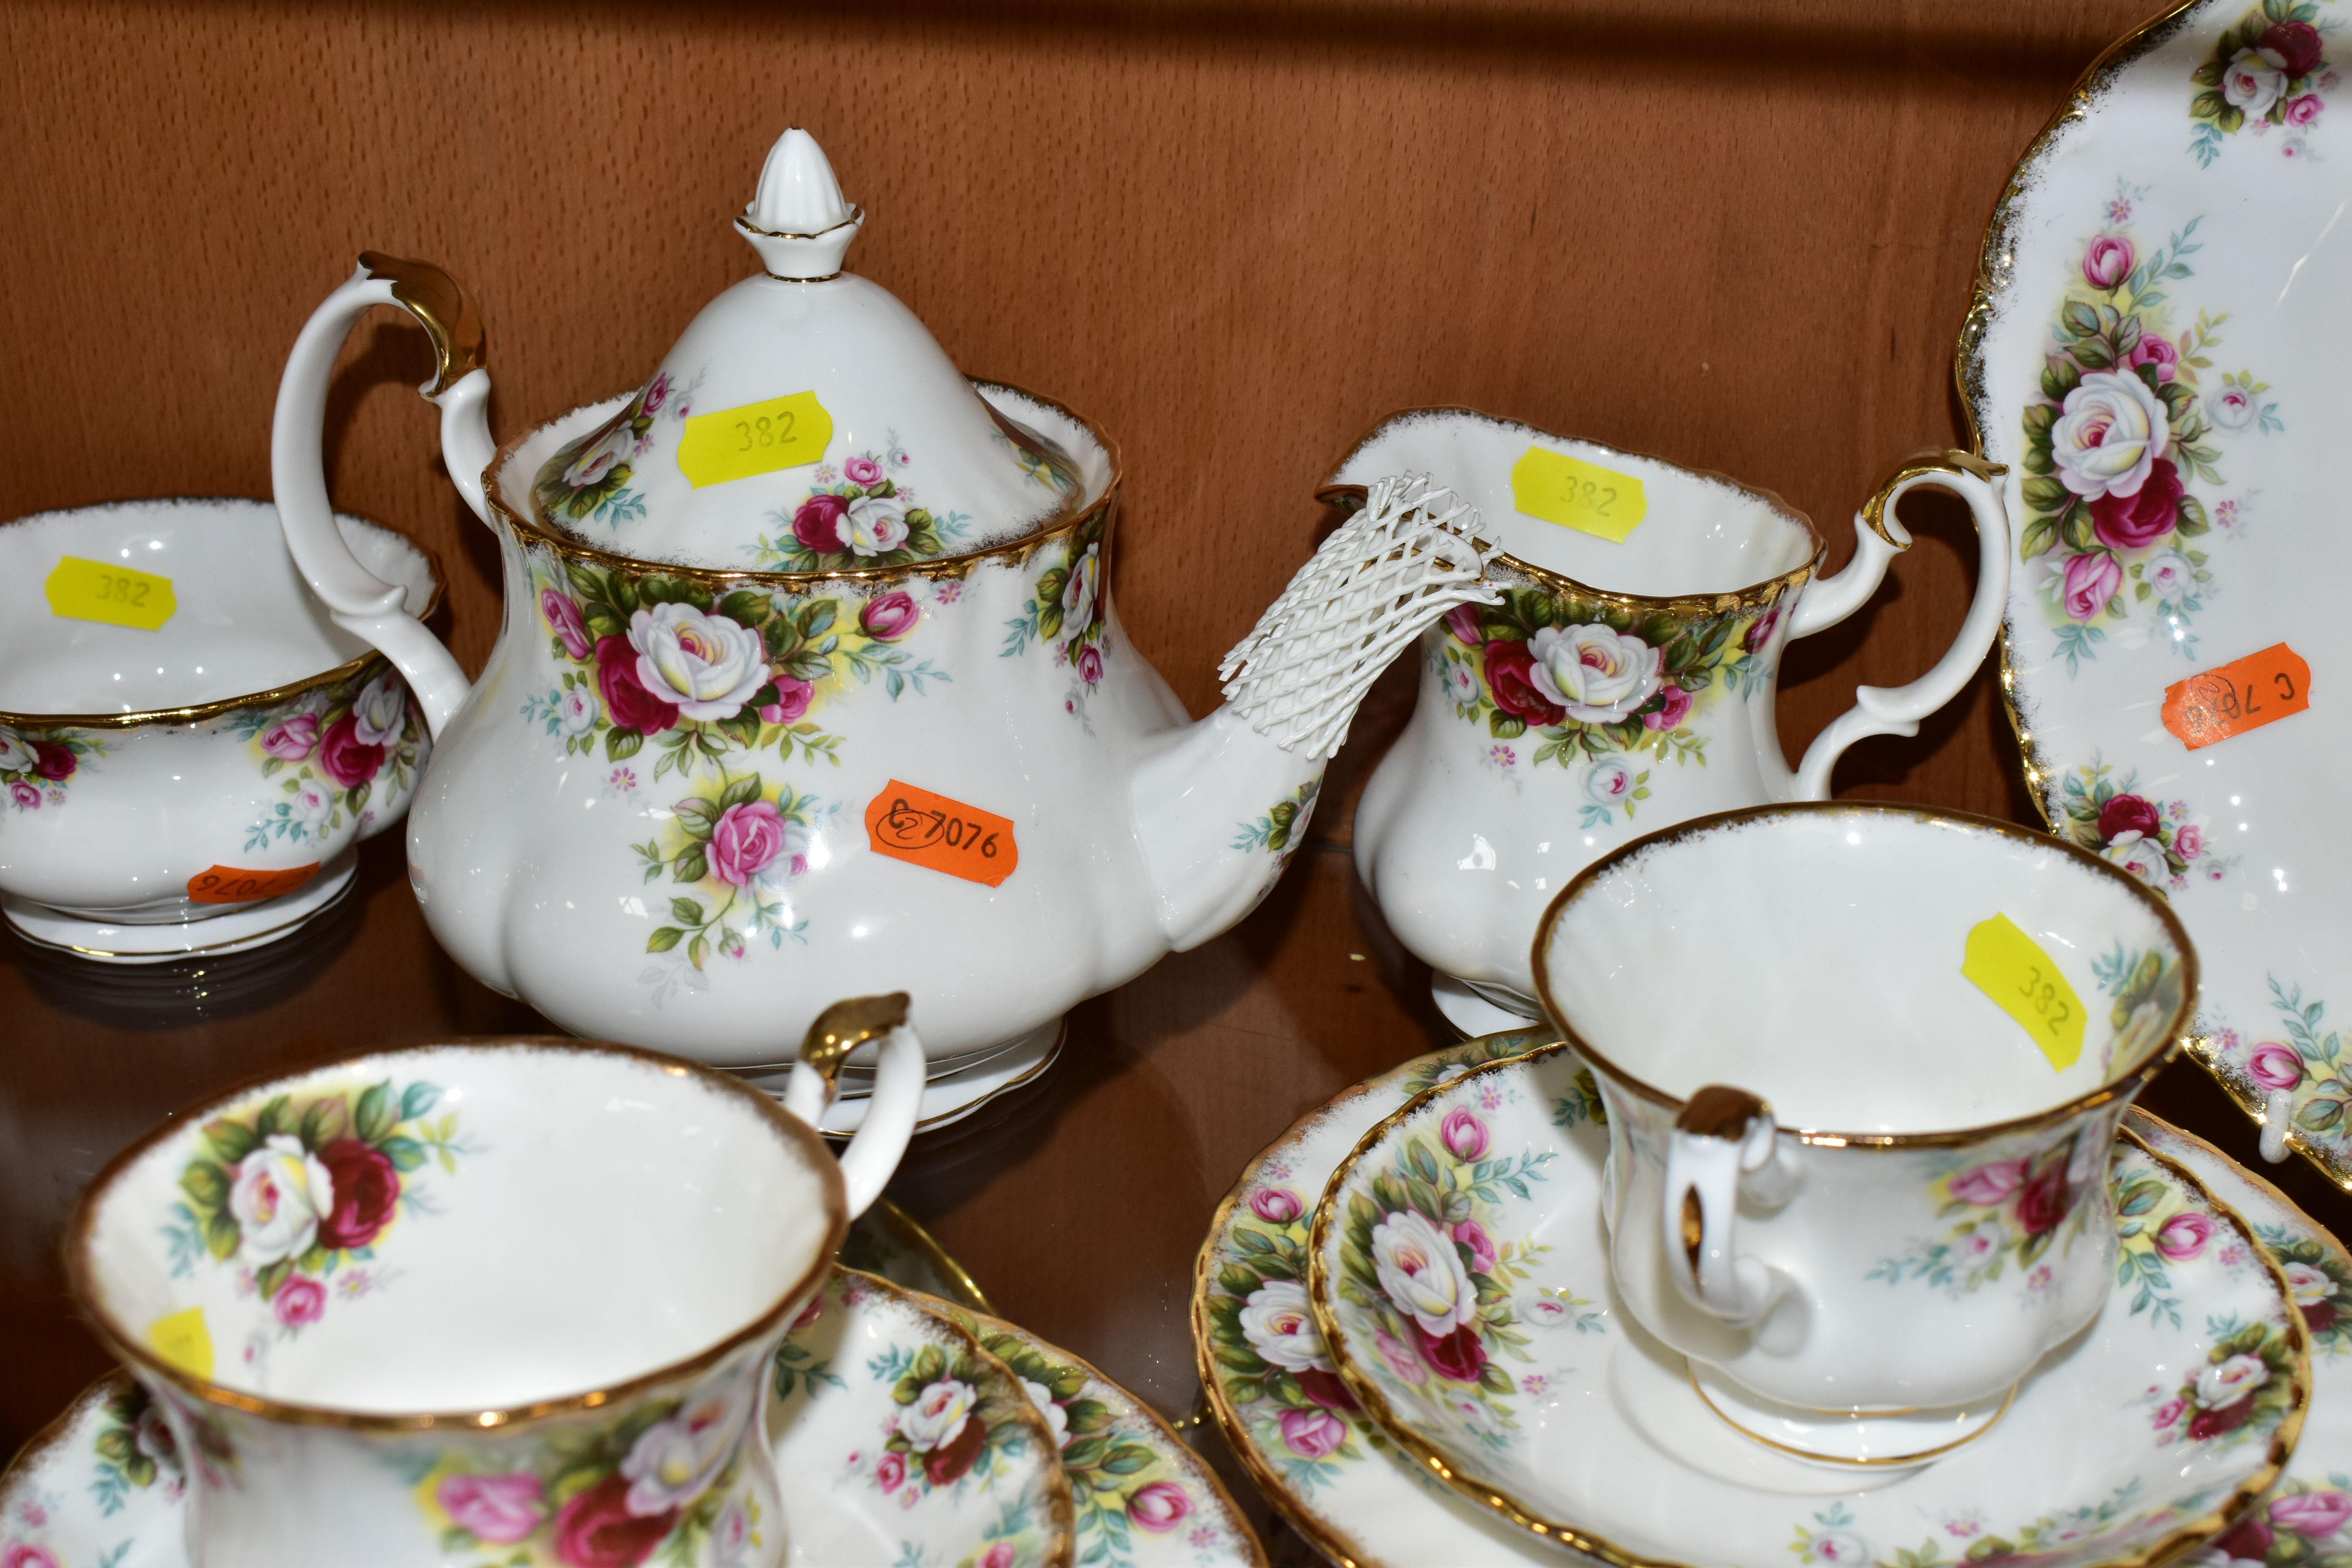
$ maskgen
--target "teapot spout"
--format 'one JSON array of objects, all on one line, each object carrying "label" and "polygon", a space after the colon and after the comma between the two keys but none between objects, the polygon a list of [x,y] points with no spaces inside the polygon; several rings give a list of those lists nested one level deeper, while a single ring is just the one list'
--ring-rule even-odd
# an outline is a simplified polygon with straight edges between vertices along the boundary
[{"label": "teapot spout", "polygon": [[1130,808],[1163,939],[1177,952],[1208,941],[1243,918],[1265,897],[1304,837],[1328,761],[1341,744],[1366,691],[1396,653],[1455,605],[1496,602],[1499,594],[1484,580],[1492,546],[1475,538],[1476,513],[1421,476],[1408,475],[1373,484],[1363,510],[1330,536],[1221,666],[1227,702],[1208,718],[1162,737],[1141,759],[1130,780]]}]

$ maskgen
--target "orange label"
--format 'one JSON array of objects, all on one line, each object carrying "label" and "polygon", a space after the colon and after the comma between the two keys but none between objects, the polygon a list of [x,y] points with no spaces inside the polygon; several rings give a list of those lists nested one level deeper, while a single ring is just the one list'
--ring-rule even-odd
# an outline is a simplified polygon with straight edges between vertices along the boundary
[{"label": "orange label", "polygon": [[2161,714],[2163,725],[2193,751],[2307,710],[2309,674],[2307,663],[2284,642],[2168,687]]},{"label": "orange label", "polygon": [[274,870],[250,870],[215,865],[187,880],[187,896],[194,902],[211,904],[229,904],[251,902],[276,897],[299,889],[312,879],[320,868],[317,862],[299,867]]},{"label": "orange label", "polygon": [[1018,854],[1013,821],[931,792],[892,780],[866,808],[865,821],[871,848],[877,853],[992,887],[1000,885],[1017,868]]}]

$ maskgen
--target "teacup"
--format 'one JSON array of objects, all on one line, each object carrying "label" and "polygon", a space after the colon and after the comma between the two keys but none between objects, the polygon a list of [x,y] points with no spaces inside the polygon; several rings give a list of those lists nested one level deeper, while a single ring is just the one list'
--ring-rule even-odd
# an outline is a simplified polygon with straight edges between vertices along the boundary
[{"label": "teacup", "polygon": [[[1639,839],[1585,869],[1557,898],[1538,928],[1532,959],[1544,1005],[1595,1075],[1611,1130],[1606,1203],[1613,1284],[1634,1319],[1693,1363],[1702,1392],[1733,1424],[1802,1452],[1880,1459],[1927,1452],[1985,1428],[2034,1363],[2097,1315],[2116,1269],[2116,1210],[2104,1176],[2116,1126],[2130,1100],[2181,1044],[2194,1004],[2197,961],[2171,907],[2118,867],[2042,833],[1959,814],[1901,806],[1811,803],[1728,812]],[[1864,1443],[1847,1417],[1883,1416]]]},{"label": "teacup", "polygon": [[[1811,521],[1776,496],[1727,479],[1461,409],[1426,409],[1391,416],[1350,452],[1319,496],[1347,505],[1378,475],[1423,472],[1478,510],[1478,533],[1502,551],[1487,575],[1503,589],[1500,604],[1458,607],[1423,634],[1421,689],[1413,718],[1369,780],[1354,821],[1357,868],[1401,942],[1438,973],[1443,1001],[1451,977],[1509,1013],[1536,1016],[1527,939],[1550,897],[1580,868],[1638,833],[1722,809],[1827,796],[1837,758],[1860,738],[1906,734],[1963,690],[2000,630],[2009,563],[2007,513],[1986,464],[1963,453],[1924,454],[1901,463],[1856,514],[1853,560],[1835,576],[1817,580],[1826,549]],[[1837,626],[1870,600],[1911,538],[1894,515],[1897,501],[1919,486],[1948,488],[1969,505],[1980,542],[1976,597],[1950,648],[1928,673],[1902,689],[1858,688],[1853,707],[1820,733],[1794,770],[1783,759],[1775,721],[1777,678],[1788,642]]]},{"label": "teacup", "polygon": [[[246,500],[129,501],[28,516],[0,526],[0,909],[28,939],[97,958],[144,962],[247,948],[287,935],[343,892],[352,876],[354,842],[387,828],[404,813],[429,746],[425,722],[399,673],[359,637],[337,626],[310,593],[287,552],[275,507]],[[441,589],[432,558],[396,533],[353,517],[336,519],[344,539],[403,593],[409,616],[429,615]]]},{"label": "teacup", "polygon": [[755,1417],[772,1353],[821,1281],[854,1214],[874,1199],[906,1145],[925,1071],[899,996],[840,1005],[811,1031],[819,1069],[866,1037],[885,1037],[876,1110],[838,1165],[806,1122],[765,1094],[697,1064],[630,1048],[556,1038],[432,1045],[366,1055],[240,1089],[174,1118],[106,1167],[80,1205],[67,1243],[71,1285],[99,1334],[157,1399],[191,1479],[189,1557],[200,1568],[437,1568],[449,1562],[569,1564],[676,1561],[773,1568],[784,1549],[774,1475]]}]

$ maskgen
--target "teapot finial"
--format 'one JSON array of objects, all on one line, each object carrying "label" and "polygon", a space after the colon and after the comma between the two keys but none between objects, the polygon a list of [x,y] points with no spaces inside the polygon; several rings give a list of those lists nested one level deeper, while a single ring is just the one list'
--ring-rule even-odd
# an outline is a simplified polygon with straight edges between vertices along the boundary
[{"label": "teapot finial", "polygon": [[815,140],[804,129],[789,128],[772,148],[764,163],[754,199],[735,225],[759,253],[768,273],[779,279],[816,281],[839,273],[842,258],[863,222],[863,210],[845,201],[828,161]]}]

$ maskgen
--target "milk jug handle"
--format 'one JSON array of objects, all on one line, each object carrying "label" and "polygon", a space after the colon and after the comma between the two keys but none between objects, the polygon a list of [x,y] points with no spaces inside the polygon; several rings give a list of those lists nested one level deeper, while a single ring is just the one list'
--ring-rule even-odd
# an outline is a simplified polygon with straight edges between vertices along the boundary
[{"label": "milk jug handle", "polygon": [[1916,735],[1921,721],[1965,690],[1999,633],[2007,602],[2011,555],[2010,527],[1999,481],[2007,469],[1957,451],[1911,458],[1880,486],[1856,517],[1857,552],[1843,572],[1811,585],[1799,600],[1790,636],[1808,636],[1843,620],[1876,592],[1893,558],[1913,542],[1894,510],[1901,498],[1922,485],[1948,489],[1962,498],[1969,507],[1979,536],[1979,562],[1974,597],[1963,626],[1942,658],[1924,676],[1900,688],[1857,687],[1854,705],[1817,735],[1796,771],[1794,799],[1827,799],[1837,759],[1855,742],[1877,734]]},{"label": "milk jug handle", "polygon": [[1744,1090],[1710,1085],[1694,1093],[1677,1118],[1670,1141],[1659,1220],[1665,1267],[1684,1298],[1711,1316],[1733,1324],[1749,1323],[1769,1307],[1777,1290],[1773,1271],[1758,1260],[1738,1253],[1736,1216],[1744,1178],[1760,1174],[1769,1184],[1776,1175],[1778,1130],[1768,1105]]},{"label": "milk jug handle", "polygon": [[[419,391],[442,409],[444,447],[453,478],[478,514],[482,510],[479,472],[488,460],[488,374],[480,368],[482,332],[471,307],[446,275],[430,265],[367,253],[356,272],[315,310],[298,337],[282,377],[273,419],[271,455],[273,492],[290,553],[313,593],[327,605],[335,621],[386,655],[407,680],[436,736],[463,700],[468,684],[454,658],[403,606],[404,589],[380,580],[359,562],[341,535],[330,505],[321,456],[326,398],[335,360],[351,329],[366,310],[383,304],[402,308],[425,327],[436,348],[436,374]],[[467,457],[483,458],[466,468]]]}]

